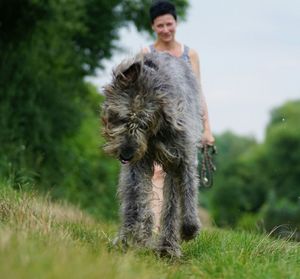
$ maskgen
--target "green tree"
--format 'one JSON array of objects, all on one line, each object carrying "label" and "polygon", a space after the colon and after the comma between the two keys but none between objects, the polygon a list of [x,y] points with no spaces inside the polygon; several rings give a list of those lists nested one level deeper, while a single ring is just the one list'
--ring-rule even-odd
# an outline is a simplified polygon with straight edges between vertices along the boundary
[{"label": "green tree", "polygon": [[300,132],[299,128],[300,110],[300,100],[290,101],[279,107],[274,109],[271,113],[271,119],[267,129],[265,145],[267,152],[267,171],[271,180],[269,187],[269,198],[262,213],[266,228],[271,231],[275,226],[280,226],[276,232],[280,235],[295,231],[294,238],[300,240],[300,201],[299,197],[300,189]]},{"label": "green tree", "polygon": [[[287,233],[287,227],[281,225],[287,225],[290,232],[300,229],[300,209],[299,192],[300,170],[300,133],[298,127],[300,116],[300,101],[290,101],[272,111],[270,121],[267,128],[265,141],[261,144],[257,144],[249,139],[247,140],[227,134],[217,138],[218,145],[223,149],[228,151],[227,155],[219,158],[218,164],[223,166],[218,168],[215,185],[210,194],[209,205],[217,224],[223,226],[242,226],[248,228],[258,226],[265,230],[270,231],[277,227],[276,232],[281,235]],[[293,237],[300,239],[298,232]],[[235,154],[233,150],[240,150]]]},{"label": "green tree", "polygon": [[280,107],[273,110],[271,114],[271,119],[267,128],[266,139],[265,143],[269,157],[268,164],[268,169],[270,176],[272,179],[272,187],[278,197],[285,197],[292,202],[295,203],[299,201],[300,165],[300,131],[298,127],[299,126],[300,112],[300,101],[290,101]]},{"label": "green tree", "polygon": [[241,217],[245,211],[258,211],[263,202],[265,194],[260,182],[261,176],[255,176],[257,169],[256,158],[260,151],[259,146],[253,137],[237,136],[231,132],[226,132],[216,137],[218,152],[216,159],[217,172],[215,173],[214,186],[204,193],[208,196],[208,205],[215,221],[219,225],[226,226],[235,225]]}]

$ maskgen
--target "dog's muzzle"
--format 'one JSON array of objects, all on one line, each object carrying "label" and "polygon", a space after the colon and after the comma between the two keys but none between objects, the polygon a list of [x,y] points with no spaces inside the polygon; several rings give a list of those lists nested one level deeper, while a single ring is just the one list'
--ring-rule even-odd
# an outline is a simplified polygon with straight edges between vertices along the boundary
[{"label": "dog's muzzle", "polygon": [[120,157],[120,160],[122,164],[127,164],[131,161],[130,160],[126,160]]},{"label": "dog's muzzle", "polygon": [[134,156],[135,150],[133,147],[127,146],[123,148],[122,149],[119,157],[119,161],[120,160],[122,164],[127,164],[132,160]]}]

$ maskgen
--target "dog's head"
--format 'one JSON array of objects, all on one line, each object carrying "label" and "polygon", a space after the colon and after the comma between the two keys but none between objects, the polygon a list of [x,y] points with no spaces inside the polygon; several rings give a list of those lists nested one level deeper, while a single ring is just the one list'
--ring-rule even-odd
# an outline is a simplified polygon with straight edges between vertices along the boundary
[{"label": "dog's head", "polygon": [[141,54],[130,61],[124,61],[114,70],[112,82],[103,89],[106,97],[102,110],[103,132],[108,144],[104,147],[106,152],[117,158],[123,163],[136,162],[143,158],[149,147],[149,139],[157,133],[160,128],[162,99],[160,97],[162,89],[161,80],[158,76],[158,66],[156,62],[148,59]]}]

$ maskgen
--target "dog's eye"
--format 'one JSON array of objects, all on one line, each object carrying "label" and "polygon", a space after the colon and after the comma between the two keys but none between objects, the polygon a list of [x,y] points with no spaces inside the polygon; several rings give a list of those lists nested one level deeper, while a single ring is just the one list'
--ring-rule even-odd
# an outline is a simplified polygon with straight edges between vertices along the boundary
[{"label": "dog's eye", "polygon": [[127,122],[125,118],[120,118],[117,117],[109,119],[109,122],[112,124],[117,126],[120,125],[126,124]]},{"label": "dog's eye", "polygon": [[115,121],[120,125],[126,124],[128,122],[127,119],[123,118],[121,118]]},{"label": "dog's eye", "polygon": [[128,121],[124,118],[120,117],[118,113],[115,112],[110,110],[109,112],[108,110],[108,123],[109,123],[116,126],[121,125],[126,123]]}]

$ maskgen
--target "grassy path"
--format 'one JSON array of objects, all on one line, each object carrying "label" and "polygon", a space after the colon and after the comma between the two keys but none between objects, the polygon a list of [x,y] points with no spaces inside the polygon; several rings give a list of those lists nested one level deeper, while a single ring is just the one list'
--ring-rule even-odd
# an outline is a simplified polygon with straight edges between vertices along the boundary
[{"label": "grassy path", "polygon": [[100,224],[78,209],[65,204],[55,204],[46,199],[32,194],[18,193],[0,185],[0,278],[6,279],[21,278],[52,278],[89,278],[123,278],[220,278],[260,278],[300,278],[300,244],[281,240],[270,239],[269,237],[242,232],[238,232],[213,229],[203,231],[195,241],[183,244],[183,256],[181,260],[171,261],[159,259],[150,251],[146,250],[132,249],[125,253],[109,249],[109,242],[116,230],[115,225]]}]

